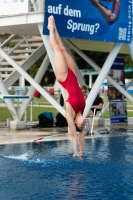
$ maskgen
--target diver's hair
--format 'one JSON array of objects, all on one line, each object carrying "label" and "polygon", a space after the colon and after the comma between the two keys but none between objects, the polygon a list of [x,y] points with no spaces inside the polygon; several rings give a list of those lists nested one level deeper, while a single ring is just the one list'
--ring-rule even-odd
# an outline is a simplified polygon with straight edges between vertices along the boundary
[{"label": "diver's hair", "polygon": [[78,132],[82,132],[85,126],[81,126],[81,128],[78,128],[76,124],[75,125],[77,133]]}]

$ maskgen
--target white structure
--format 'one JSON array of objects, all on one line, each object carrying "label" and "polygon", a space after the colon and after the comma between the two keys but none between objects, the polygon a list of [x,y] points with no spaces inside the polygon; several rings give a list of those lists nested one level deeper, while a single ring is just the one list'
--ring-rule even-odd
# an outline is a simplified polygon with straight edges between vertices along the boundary
[{"label": "white structure", "polygon": [[[0,92],[7,94],[7,89],[17,80],[22,76],[31,84],[30,90],[28,92],[29,99],[24,101],[21,106],[17,113],[16,112],[10,99],[7,106],[10,107],[13,113],[13,118],[16,123],[20,120],[33,96],[34,90],[36,89],[60,112],[65,116],[65,110],[46,92],[43,89],[39,84],[39,82],[44,74],[50,61],[54,69],[53,61],[54,59],[53,52],[50,46],[49,40],[49,36],[42,35],[44,16],[43,7],[44,9],[44,0],[29,0],[29,6],[28,12],[25,11],[24,13],[7,15],[0,16],[0,40],[1,44],[0,49],[0,79],[2,83],[0,86]],[[97,71],[98,71],[99,75],[88,97],[87,101],[87,105],[84,112],[84,116],[86,116],[99,90],[99,88],[102,84],[105,78],[113,85],[119,90],[129,99],[133,102],[133,97],[129,94],[109,76],[107,75],[109,70],[113,63],[118,53],[125,54],[130,54],[133,61],[133,44],[127,44],[113,43],[79,40],[73,40],[63,39],[65,45],[68,50],[73,49],[77,53]],[[96,51],[109,52],[109,54],[102,68],[102,69],[81,51],[80,49]],[[26,71],[42,56],[46,51],[47,53],[41,66],[39,70],[34,79],[30,77]],[[83,86],[84,81],[79,70],[78,71],[78,75],[79,83]],[[7,50],[6,46],[11,40],[14,44],[14,47]],[[60,85],[62,93],[63,89]],[[127,84],[130,85],[130,83]]]}]

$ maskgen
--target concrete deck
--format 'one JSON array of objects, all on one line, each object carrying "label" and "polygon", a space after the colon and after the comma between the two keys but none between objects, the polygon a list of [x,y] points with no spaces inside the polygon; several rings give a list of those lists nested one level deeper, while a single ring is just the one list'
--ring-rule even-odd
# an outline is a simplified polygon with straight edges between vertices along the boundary
[{"label": "concrete deck", "polygon": [[[16,143],[35,142],[35,140],[37,140],[36,142],[48,141],[59,140],[71,140],[71,136],[72,135],[68,134],[68,130],[67,127],[61,128],[56,127],[50,128],[32,128],[33,124],[34,124],[38,123],[36,122],[28,124],[25,130],[11,130],[7,127],[3,125],[0,129],[0,144],[9,144]],[[85,138],[108,137],[117,136],[129,135],[133,134],[133,125],[132,120],[130,120],[128,125],[126,126],[110,126],[109,121],[109,119],[107,119],[105,125],[105,127],[101,126],[95,126],[94,129],[94,133],[93,135],[89,135],[85,134]],[[109,131],[105,132],[105,129]],[[110,131],[113,129],[115,131]],[[41,138],[40,139],[40,140],[37,139]]]}]

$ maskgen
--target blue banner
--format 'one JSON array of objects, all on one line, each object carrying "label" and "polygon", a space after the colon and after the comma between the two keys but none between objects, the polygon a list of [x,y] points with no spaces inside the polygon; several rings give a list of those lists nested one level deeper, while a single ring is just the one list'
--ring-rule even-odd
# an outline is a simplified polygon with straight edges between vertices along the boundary
[{"label": "blue banner", "polygon": [[[110,120],[111,124],[127,124],[127,115],[126,100],[125,96],[119,91],[110,83],[108,83],[108,92],[107,90],[109,103],[110,116]],[[109,72],[109,74],[112,78],[113,79],[120,85],[125,89],[125,80],[124,63],[124,58],[123,58],[117,57],[119,58],[116,58]]]},{"label": "blue banner", "polygon": [[89,40],[95,40],[109,42],[131,43],[132,39],[132,0],[75,0],[45,0],[44,13],[44,20],[43,35],[49,35],[49,30],[47,29],[48,21],[48,17],[52,14],[54,16],[57,28],[59,33],[61,37],[72,38],[82,39]]}]

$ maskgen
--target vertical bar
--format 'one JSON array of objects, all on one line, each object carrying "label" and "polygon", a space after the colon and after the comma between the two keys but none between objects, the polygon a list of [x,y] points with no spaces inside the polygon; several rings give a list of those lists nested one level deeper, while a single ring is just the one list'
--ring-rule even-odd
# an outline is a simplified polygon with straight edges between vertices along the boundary
[{"label": "vertical bar", "polygon": [[32,110],[33,106],[33,101],[31,101],[30,106],[30,121],[34,120],[33,119],[32,116],[33,118],[33,108]]}]

